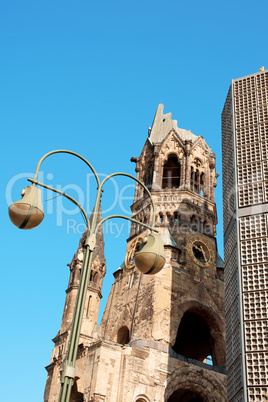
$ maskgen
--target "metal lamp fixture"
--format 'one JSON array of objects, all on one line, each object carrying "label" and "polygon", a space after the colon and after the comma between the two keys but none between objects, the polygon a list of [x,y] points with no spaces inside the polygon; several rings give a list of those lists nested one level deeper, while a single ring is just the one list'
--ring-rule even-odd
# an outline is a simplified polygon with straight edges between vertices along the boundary
[{"label": "metal lamp fixture", "polygon": [[9,216],[11,220],[14,225],[21,229],[30,229],[34,228],[39,225],[42,221],[44,217],[44,212],[41,200],[41,190],[34,186],[28,186],[21,192],[22,199],[10,205],[9,210]]},{"label": "metal lamp fixture", "polygon": [[[22,192],[22,199],[9,206],[9,215],[11,220],[14,225],[21,229],[31,229],[39,225],[42,221],[44,217],[44,213],[41,201],[41,192],[37,185],[57,193],[65,197],[78,206],[86,221],[88,236],[85,242],[85,251],[75,306],[65,362],[62,373],[60,394],[59,395],[59,402],[69,402],[73,383],[74,384],[76,360],[86,294],[89,280],[93,254],[96,244],[96,235],[100,226],[108,219],[121,218],[131,221],[151,230],[151,232],[144,241],[140,249],[135,255],[135,264],[140,271],[145,274],[154,274],[160,271],[164,265],[165,261],[164,250],[163,244],[161,239],[153,234],[152,231],[157,232],[154,227],[155,223],[155,206],[151,195],[148,189],[140,180],[129,174],[125,173],[114,173],[109,175],[101,182],[96,172],[91,164],[82,156],[72,151],[64,150],[54,150],[44,155],[40,160],[37,166],[34,179],[28,179],[33,185],[25,188]],[[40,167],[43,161],[49,156],[58,153],[65,153],[73,155],[79,158],[86,163],[93,173],[97,182],[97,193],[91,221],[84,209],[74,198],[67,194],[42,183],[37,180]],[[126,216],[120,215],[112,215],[104,218],[98,223],[97,218],[100,207],[100,202],[102,194],[102,188],[106,181],[115,176],[126,176],[138,182],[145,190],[151,202],[153,212],[151,226]]]},{"label": "metal lamp fixture", "polygon": [[134,262],[139,271],[143,273],[143,274],[147,274],[152,275],[158,273],[162,269],[164,265],[166,260],[165,256],[163,243],[161,238],[152,233],[145,237],[143,243],[140,248],[138,252],[136,252],[134,258]]}]

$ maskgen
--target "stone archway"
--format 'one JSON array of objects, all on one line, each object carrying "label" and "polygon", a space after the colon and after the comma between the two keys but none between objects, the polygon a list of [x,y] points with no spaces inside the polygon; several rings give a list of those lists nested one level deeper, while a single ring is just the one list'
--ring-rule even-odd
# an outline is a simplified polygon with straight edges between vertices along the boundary
[{"label": "stone archway", "polygon": [[207,356],[212,355],[212,339],[209,326],[202,316],[197,313],[190,311],[186,311],[182,318],[178,329],[177,336],[173,349],[177,353],[182,355],[196,360],[203,361]]},{"label": "stone archway", "polygon": [[[176,341],[179,334],[180,326],[185,313],[192,315],[197,318],[196,323],[198,323],[198,319],[200,316],[200,321],[202,325],[203,343],[203,347],[207,350],[207,355],[211,355],[213,358],[213,365],[220,366],[225,366],[225,354],[224,323],[218,314],[207,306],[203,304],[196,300],[192,300],[184,302],[177,306],[176,314],[180,317],[178,324],[177,329],[173,328],[173,331],[171,341],[172,348],[175,352],[184,355],[181,351],[174,350],[174,346],[176,346]],[[201,355],[200,353],[200,358],[195,356],[186,355],[186,357],[194,358],[194,359],[202,361]],[[209,334],[205,335],[208,331],[209,329]]]},{"label": "stone archway", "polygon": [[176,390],[169,398],[167,402],[203,402],[204,400],[195,392],[188,390],[182,389],[178,389],[180,390]]},{"label": "stone archway", "polygon": [[199,367],[190,366],[177,370],[167,379],[167,384],[165,394],[165,402],[216,402],[226,402],[227,399],[226,394],[226,385],[224,381],[220,381],[220,379],[210,371],[204,370]]}]

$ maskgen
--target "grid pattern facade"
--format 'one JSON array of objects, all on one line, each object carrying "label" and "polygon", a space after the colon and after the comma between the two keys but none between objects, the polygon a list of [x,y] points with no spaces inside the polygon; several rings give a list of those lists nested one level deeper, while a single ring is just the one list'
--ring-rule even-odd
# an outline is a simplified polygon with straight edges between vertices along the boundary
[{"label": "grid pattern facade", "polygon": [[256,207],[266,205],[268,198],[268,70],[233,81],[226,100],[222,115],[223,177],[223,206],[225,239],[226,323],[228,401],[259,401],[268,400],[268,242],[268,218],[267,209],[260,214]]}]

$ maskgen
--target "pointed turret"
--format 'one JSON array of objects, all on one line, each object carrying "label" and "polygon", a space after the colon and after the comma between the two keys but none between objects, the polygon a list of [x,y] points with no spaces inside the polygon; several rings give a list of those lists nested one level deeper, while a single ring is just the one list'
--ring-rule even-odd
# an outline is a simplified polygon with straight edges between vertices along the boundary
[{"label": "pointed turret", "polygon": [[[91,268],[90,279],[88,285],[88,289],[86,297],[85,308],[81,330],[81,337],[90,338],[96,325],[98,320],[99,304],[102,297],[101,293],[103,280],[106,272],[106,261],[104,255],[104,247],[103,230],[101,226],[97,234],[96,245],[93,254],[93,258]],[[83,261],[85,249],[85,243],[87,236],[87,228],[81,237],[77,251],[74,255],[71,264],[67,264],[70,268],[70,277],[68,287],[66,291],[67,295],[65,305],[60,332],[61,334],[69,328],[72,321],[74,309],[80,277]],[[102,219],[101,206],[98,213],[97,222],[98,222]],[[92,215],[90,218],[90,224],[92,220]]]}]

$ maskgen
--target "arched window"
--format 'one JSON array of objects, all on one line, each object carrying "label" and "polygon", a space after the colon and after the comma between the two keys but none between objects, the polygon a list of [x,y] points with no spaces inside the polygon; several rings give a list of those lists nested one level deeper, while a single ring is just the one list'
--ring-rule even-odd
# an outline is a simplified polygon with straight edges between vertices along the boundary
[{"label": "arched window", "polygon": [[163,223],[163,213],[159,213],[159,223]]},{"label": "arched window", "polygon": [[180,185],[180,176],[181,166],[176,156],[175,155],[171,155],[165,163],[163,171],[162,186],[163,189],[167,188],[171,189],[174,188],[178,188]]},{"label": "arched window", "polygon": [[179,222],[180,218],[180,217],[177,212],[174,212],[174,216],[173,214],[174,218],[174,222]]},{"label": "arched window", "polygon": [[203,317],[196,313],[191,311],[186,311],[182,318],[178,329],[177,336],[173,349],[177,353],[189,358],[191,358],[203,362],[208,356],[212,356],[212,339],[209,327]]},{"label": "arched window", "polygon": [[191,167],[191,190],[200,195],[204,196],[204,190],[205,174],[202,172],[201,174],[198,169],[196,170],[195,171],[193,167]]},{"label": "arched window", "polygon": [[124,345],[130,342],[129,334],[129,330],[125,325],[118,330],[117,337],[117,343]]},{"label": "arched window", "polygon": [[171,224],[172,222],[172,217],[170,213],[167,213],[167,220],[168,224]]}]

